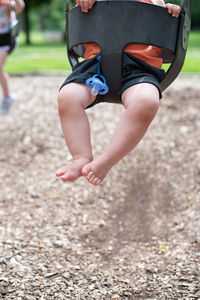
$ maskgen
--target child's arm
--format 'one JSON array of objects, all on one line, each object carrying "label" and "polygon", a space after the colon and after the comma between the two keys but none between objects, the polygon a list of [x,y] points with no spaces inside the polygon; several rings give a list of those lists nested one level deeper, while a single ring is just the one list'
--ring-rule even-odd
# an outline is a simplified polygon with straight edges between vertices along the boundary
[{"label": "child's arm", "polygon": [[23,0],[9,0],[8,2],[7,0],[6,9],[6,10],[9,15],[11,11],[14,10],[17,14],[22,12],[22,9],[23,11],[25,5]]},{"label": "child's arm", "polygon": [[0,0],[0,4],[1,6],[5,5],[8,1],[9,0]]},{"label": "child's arm", "polygon": [[83,12],[87,13],[89,9],[91,9],[96,1],[97,0],[76,0],[76,4],[81,7],[82,12]]},{"label": "child's arm", "polygon": [[25,4],[23,0],[15,0],[15,10],[17,14],[22,12],[24,8]]},{"label": "child's arm", "polygon": [[8,0],[0,0],[0,9],[5,5],[7,4]]},{"label": "child's arm", "polygon": [[162,6],[167,8],[169,13],[174,17],[178,17],[181,11],[181,7],[177,5],[168,3],[166,5],[165,2],[162,0],[153,0],[153,2],[154,4]]}]

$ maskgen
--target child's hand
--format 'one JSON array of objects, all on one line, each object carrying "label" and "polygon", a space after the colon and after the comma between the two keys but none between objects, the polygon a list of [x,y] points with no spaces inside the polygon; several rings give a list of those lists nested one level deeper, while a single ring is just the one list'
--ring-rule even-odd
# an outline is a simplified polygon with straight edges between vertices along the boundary
[{"label": "child's hand", "polygon": [[76,4],[81,7],[82,12],[83,12],[87,13],[89,9],[91,9],[96,1],[97,0],[76,0]]},{"label": "child's hand", "polygon": [[9,0],[0,0],[0,5],[5,5],[8,1]]},{"label": "child's hand", "polygon": [[168,13],[172,15],[172,16],[177,18],[179,15],[181,11],[181,7],[180,6],[168,3],[169,4],[167,4],[164,6],[168,9]]},{"label": "child's hand", "polygon": [[7,5],[8,0],[0,0],[0,8],[4,6],[6,3]]}]

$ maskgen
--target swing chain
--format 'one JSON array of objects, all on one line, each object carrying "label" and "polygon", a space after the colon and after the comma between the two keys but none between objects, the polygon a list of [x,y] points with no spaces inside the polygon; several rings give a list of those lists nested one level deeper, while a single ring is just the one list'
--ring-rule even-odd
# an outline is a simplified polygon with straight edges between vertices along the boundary
[{"label": "swing chain", "polygon": [[[191,0],[188,0],[187,11],[187,13],[190,20],[191,18]],[[186,1],[185,0],[181,0],[181,12],[184,13],[185,13]]]}]

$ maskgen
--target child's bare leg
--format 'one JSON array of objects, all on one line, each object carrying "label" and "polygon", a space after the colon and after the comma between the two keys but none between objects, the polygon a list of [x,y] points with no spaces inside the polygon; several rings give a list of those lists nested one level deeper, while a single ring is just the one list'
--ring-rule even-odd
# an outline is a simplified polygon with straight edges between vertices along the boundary
[{"label": "child's bare leg", "polygon": [[157,111],[159,106],[159,94],[157,89],[154,85],[146,83],[142,83],[133,86],[129,88],[123,93],[122,97],[122,101],[125,107],[125,111],[121,118],[119,123],[109,144],[103,153],[103,154],[98,157],[91,162],[84,166],[82,170],[82,174],[86,177],[91,184],[95,185],[99,185],[106,175],[110,169],[133,149],[137,145],[144,135],[147,130]]},{"label": "child's bare leg", "polygon": [[4,66],[8,53],[7,55],[7,51],[0,51],[0,83],[2,88],[3,94],[4,97],[8,97],[9,95],[8,76],[8,74],[4,72],[3,67]]},{"label": "child's bare leg", "polygon": [[83,166],[92,160],[92,153],[90,137],[90,131],[89,124],[87,116],[84,109],[94,101],[94,96],[91,96],[90,88],[83,84],[73,83],[69,83],[63,87],[59,93],[58,98],[58,107],[61,123],[62,128],[65,140],[69,151],[72,156],[72,161],[62,168],[56,171],[56,175],[64,181],[73,181],[82,176],[82,171]]}]

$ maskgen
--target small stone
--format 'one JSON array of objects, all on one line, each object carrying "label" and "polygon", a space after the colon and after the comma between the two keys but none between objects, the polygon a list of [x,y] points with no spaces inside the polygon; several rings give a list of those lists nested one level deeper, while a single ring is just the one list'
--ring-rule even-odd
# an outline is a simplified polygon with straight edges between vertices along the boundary
[{"label": "small stone", "polygon": [[120,296],[116,294],[112,296],[111,300],[120,300]]},{"label": "small stone", "polygon": [[94,290],[95,287],[94,284],[90,284],[92,285],[89,285],[89,290],[92,290],[90,291]]}]

